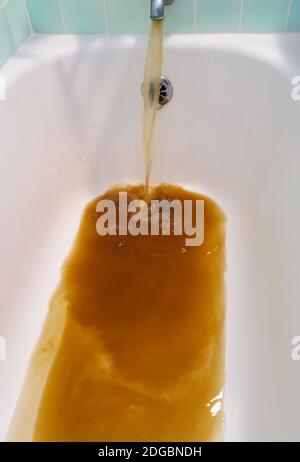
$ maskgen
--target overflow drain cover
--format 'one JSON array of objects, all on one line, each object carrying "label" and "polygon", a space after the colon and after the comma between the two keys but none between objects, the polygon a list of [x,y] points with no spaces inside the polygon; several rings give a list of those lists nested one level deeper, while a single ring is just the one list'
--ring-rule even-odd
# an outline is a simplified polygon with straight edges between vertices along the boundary
[{"label": "overflow drain cover", "polygon": [[[159,109],[164,106],[170,102],[173,96],[174,91],[171,82],[167,77],[163,76],[161,76],[160,90],[159,99],[158,109]],[[142,84],[142,96],[144,93],[144,84]]]}]

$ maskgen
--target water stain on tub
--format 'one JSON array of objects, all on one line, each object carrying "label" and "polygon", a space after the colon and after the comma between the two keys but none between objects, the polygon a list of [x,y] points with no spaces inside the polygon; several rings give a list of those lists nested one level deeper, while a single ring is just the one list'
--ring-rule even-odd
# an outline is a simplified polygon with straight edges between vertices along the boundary
[{"label": "water stain on tub", "polygon": [[[152,189],[152,198],[205,200],[205,237],[203,245],[196,247],[185,247],[185,236],[112,236],[100,237],[96,232],[96,224],[99,214],[95,212],[99,197],[86,206],[73,248],[62,269],[61,281],[49,310],[62,322],[46,324],[35,354],[35,361],[55,344],[56,350],[42,392],[34,427],[33,440],[40,441],[210,441],[220,437],[223,425],[222,393],[224,382],[224,315],[225,217],[218,205],[207,197],[174,186],[162,185]],[[145,189],[143,185],[126,188],[129,200],[144,197]],[[113,189],[101,197],[116,200],[119,189]],[[38,368],[32,367],[32,373],[39,374]]]}]

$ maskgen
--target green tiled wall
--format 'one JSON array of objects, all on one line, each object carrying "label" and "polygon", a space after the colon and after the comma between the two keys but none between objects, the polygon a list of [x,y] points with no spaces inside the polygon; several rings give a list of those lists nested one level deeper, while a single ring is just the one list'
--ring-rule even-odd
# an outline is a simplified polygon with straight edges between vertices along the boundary
[{"label": "green tiled wall", "polygon": [[104,0],[90,0],[83,2],[80,0],[64,0],[63,5],[63,9],[65,28],[66,33],[75,33],[79,34],[83,33],[87,34],[97,34],[105,32],[104,3]]},{"label": "green tiled wall", "polygon": [[241,0],[199,0],[197,6],[197,31],[210,33],[213,32],[238,32],[240,23],[241,7]]},{"label": "green tiled wall", "polygon": [[0,67],[8,60],[11,55],[13,55],[30,33],[30,21],[29,21],[26,9],[26,4],[24,0],[0,0]]},{"label": "green tiled wall", "polygon": [[245,0],[244,6],[243,25],[242,30],[246,32],[254,32],[258,30],[262,32],[270,32],[274,31],[283,32],[286,27],[288,9],[290,4],[289,0]]},{"label": "green tiled wall", "polygon": [[289,19],[287,26],[287,30],[291,32],[295,32],[300,31],[300,0],[294,0],[291,4],[291,9]]},{"label": "green tiled wall", "polygon": [[64,29],[63,25],[62,16],[61,5],[60,0],[28,0],[27,4],[32,26],[34,32],[39,33],[61,34],[64,33]]},{"label": "green tiled wall", "polygon": [[[100,34],[104,33],[123,34],[136,34],[147,33],[149,25],[149,0],[0,0],[0,67],[13,54],[31,32],[57,34]],[[166,33],[186,33],[190,32],[211,33],[246,32],[300,32],[300,0],[175,0],[174,4],[166,8]]]}]

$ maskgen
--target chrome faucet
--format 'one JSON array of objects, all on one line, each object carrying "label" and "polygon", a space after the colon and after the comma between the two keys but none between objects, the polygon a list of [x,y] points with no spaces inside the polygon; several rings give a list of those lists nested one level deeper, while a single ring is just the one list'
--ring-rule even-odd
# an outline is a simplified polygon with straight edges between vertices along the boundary
[{"label": "chrome faucet", "polygon": [[150,9],[150,19],[152,20],[159,21],[164,20],[165,16],[164,11],[164,7],[173,3],[175,1],[173,0],[151,0]]}]

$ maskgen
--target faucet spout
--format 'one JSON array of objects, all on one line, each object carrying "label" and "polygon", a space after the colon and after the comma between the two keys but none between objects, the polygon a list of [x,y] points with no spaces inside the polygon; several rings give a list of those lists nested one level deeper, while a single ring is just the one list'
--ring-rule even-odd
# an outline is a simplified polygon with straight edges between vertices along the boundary
[{"label": "faucet spout", "polygon": [[164,7],[173,3],[175,1],[173,0],[151,0],[150,9],[150,19],[152,20],[159,21],[164,20],[165,16],[164,11]]}]

